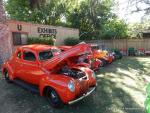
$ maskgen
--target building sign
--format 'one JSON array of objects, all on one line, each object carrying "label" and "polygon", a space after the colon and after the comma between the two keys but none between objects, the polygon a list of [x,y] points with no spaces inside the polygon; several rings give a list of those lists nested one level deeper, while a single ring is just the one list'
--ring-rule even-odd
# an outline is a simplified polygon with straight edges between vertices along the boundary
[{"label": "building sign", "polygon": [[21,31],[22,30],[22,26],[23,25],[19,24],[17,26],[18,31]]},{"label": "building sign", "polygon": [[42,27],[38,27],[37,29],[39,34],[39,37],[51,37],[56,38],[57,30],[55,29],[46,28]]}]

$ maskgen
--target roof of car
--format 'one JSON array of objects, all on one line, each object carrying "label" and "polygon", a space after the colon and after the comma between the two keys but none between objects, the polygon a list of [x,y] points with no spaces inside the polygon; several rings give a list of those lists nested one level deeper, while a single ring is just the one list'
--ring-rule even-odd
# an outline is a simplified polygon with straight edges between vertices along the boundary
[{"label": "roof of car", "polygon": [[59,49],[63,50],[67,50],[71,48],[73,46],[58,46]]},{"label": "roof of car", "polygon": [[41,51],[51,49],[59,49],[55,46],[46,45],[38,44],[32,44],[30,45],[26,45],[19,47],[21,48],[34,50],[32,51]]}]

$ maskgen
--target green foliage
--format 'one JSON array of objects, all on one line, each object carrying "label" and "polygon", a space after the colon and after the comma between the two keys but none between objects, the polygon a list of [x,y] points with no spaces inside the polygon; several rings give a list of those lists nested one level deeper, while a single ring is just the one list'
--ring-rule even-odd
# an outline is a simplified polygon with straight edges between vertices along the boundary
[{"label": "green foliage", "polygon": [[[9,18],[24,21],[51,25],[64,26],[69,27],[78,28],[82,37],[79,38],[82,40],[105,39],[118,38],[123,38],[127,37],[128,32],[127,31],[127,26],[124,22],[117,19],[116,15],[112,13],[113,0],[78,0],[48,0],[37,0],[35,3],[35,0],[7,0],[5,5]],[[83,35],[81,34],[86,33]]]},{"label": "green foliage", "polygon": [[8,0],[6,4],[5,5],[6,10],[9,15],[11,19],[14,19],[22,21],[28,21],[30,17],[29,2],[26,0]]},{"label": "green foliage", "polygon": [[67,18],[71,25],[72,26],[76,28],[79,28],[81,37],[80,38],[81,40],[85,40],[102,39],[121,38],[123,38],[127,37],[127,26],[123,21],[117,20],[117,18],[115,14],[111,13],[111,8],[113,3],[112,0],[103,0],[101,1],[90,0],[86,1],[82,1],[78,9],[74,9],[70,15],[71,16]]},{"label": "green foliage", "polygon": [[139,38],[143,37],[138,34],[142,31],[144,31],[150,29],[150,21],[146,20],[141,23],[137,23],[129,24],[129,34],[131,37],[132,38],[138,38],[139,36]]},{"label": "green foliage", "polygon": [[108,39],[115,38],[113,39],[120,38],[127,38],[128,36],[128,26],[122,21],[117,19],[117,18],[113,18],[109,20],[104,24],[102,31],[101,29],[100,33],[101,31],[101,38],[104,39]]},{"label": "green foliage", "polygon": [[80,32],[80,40],[92,40],[100,38],[99,37],[99,32],[95,32],[97,31],[93,32]]},{"label": "green foliage", "polygon": [[79,43],[79,39],[75,37],[69,37],[64,40],[64,44],[68,46],[72,46],[78,44]]},{"label": "green foliage", "polygon": [[[61,23],[60,19],[63,14],[65,11],[64,5],[60,2],[59,1],[59,0],[55,1],[57,0],[51,0],[44,3],[46,4],[41,3],[39,7],[36,7],[32,8],[31,9],[29,0],[9,0],[5,3],[5,7],[8,14],[11,19],[13,19],[23,21],[38,23],[47,24],[56,25]],[[33,3],[32,6],[34,6]]]},{"label": "green foliage", "polygon": [[54,45],[54,42],[52,38],[50,37],[28,37],[27,42],[29,44],[43,44],[50,45]]}]

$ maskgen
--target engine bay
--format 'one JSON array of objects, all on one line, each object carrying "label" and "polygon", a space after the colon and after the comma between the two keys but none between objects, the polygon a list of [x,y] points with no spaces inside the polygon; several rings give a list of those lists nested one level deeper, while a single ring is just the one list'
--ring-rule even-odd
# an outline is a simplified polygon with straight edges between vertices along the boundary
[{"label": "engine bay", "polygon": [[83,77],[86,76],[84,72],[80,70],[76,69],[72,69],[68,67],[70,66],[65,65],[67,66],[62,67],[59,72],[61,74],[71,77],[75,79],[78,79]]}]

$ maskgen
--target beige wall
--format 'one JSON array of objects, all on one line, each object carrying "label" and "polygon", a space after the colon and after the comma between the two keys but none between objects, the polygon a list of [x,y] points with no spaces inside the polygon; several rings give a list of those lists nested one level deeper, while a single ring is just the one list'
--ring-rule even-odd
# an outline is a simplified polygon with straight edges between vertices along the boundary
[{"label": "beige wall", "polygon": [[[12,20],[8,20],[10,21],[7,21],[10,31],[11,32],[17,32],[26,33],[29,35],[27,36],[38,37],[41,35],[39,34],[46,34],[50,35],[55,33],[41,33],[38,32],[38,28],[46,29],[50,30],[48,29],[55,29],[57,33],[56,34],[56,45],[62,45],[64,41],[64,39],[70,36],[73,36],[79,38],[79,31],[80,30],[71,28],[56,26],[51,26],[47,25],[35,24],[23,22]],[[20,25],[22,26],[22,30],[18,30],[18,27],[16,26]],[[46,38],[45,36],[44,38]]]},{"label": "beige wall", "polygon": [[120,39],[106,40],[100,40],[86,41],[85,42],[93,44],[97,44],[101,46],[103,46],[107,48],[114,48],[123,49],[127,49],[131,47],[134,47],[135,49],[144,48],[146,50],[150,50],[150,38],[145,38],[147,39]]}]

